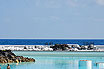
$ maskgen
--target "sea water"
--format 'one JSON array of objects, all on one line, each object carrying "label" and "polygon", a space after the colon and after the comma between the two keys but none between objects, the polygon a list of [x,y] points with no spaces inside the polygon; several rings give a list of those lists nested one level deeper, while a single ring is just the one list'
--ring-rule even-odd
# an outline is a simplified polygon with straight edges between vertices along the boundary
[{"label": "sea water", "polygon": [[[36,61],[34,62],[29,62],[15,63],[11,63],[10,65],[11,69],[104,69],[104,52],[44,52],[28,51],[12,51],[17,55],[18,55],[26,57],[34,58]],[[7,64],[0,64],[1,69],[6,69]],[[97,63],[99,64],[96,64]]]},{"label": "sea water", "polygon": [[92,44],[97,45],[104,45],[104,39],[0,39],[0,45],[47,45],[60,44],[73,44],[86,45]]}]

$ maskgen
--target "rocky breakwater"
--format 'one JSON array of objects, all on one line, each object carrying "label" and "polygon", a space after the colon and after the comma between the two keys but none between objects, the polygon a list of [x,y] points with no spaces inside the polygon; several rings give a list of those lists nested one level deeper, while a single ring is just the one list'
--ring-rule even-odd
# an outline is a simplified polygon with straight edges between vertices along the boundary
[{"label": "rocky breakwater", "polygon": [[0,63],[13,63],[26,62],[35,62],[35,59],[21,56],[17,56],[9,50],[3,50],[5,51],[0,50]]}]

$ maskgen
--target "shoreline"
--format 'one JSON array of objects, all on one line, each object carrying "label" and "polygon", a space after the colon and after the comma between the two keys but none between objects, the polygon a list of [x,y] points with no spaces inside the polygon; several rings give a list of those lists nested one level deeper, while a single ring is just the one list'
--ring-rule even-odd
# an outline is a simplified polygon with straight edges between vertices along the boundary
[{"label": "shoreline", "polygon": [[35,59],[26,57],[24,57],[21,55],[22,56],[18,55],[18,56],[15,54],[10,50],[0,50],[0,63],[15,63],[28,62],[35,62]]},{"label": "shoreline", "polygon": [[74,52],[104,52],[104,45],[92,45],[94,44],[87,45],[83,45],[81,46],[77,44],[57,44],[53,45],[52,46],[50,45],[0,45],[0,50],[5,50],[18,51],[58,51],[63,52],[61,51]]},{"label": "shoreline", "polygon": [[25,51],[30,52],[104,52],[104,51],[40,51],[28,50],[11,50],[14,51],[22,51],[27,52]]}]

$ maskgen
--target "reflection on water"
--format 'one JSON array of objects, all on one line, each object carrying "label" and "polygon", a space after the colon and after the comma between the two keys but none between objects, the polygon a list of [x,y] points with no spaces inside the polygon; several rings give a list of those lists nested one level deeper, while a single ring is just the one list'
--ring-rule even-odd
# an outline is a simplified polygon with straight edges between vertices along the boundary
[{"label": "reflection on water", "polygon": [[[39,55],[40,56],[34,55],[30,56],[28,55],[26,56],[25,54],[25,57],[29,57],[37,59],[36,60],[35,64],[34,62],[29,62],[31,63],[27,62],[29,63],[17,63],[19,64],[15,63],[11,63],[11,65],[10,63],[11,69],[103,69],[104,67],[104,63],[100,63],[96,65],[96,63],[100,62],[104,62],[104,57],[67,57],[69,56],[65,57],[64,56],[64,55],[59,57],[55,56],[51,56],[47,55],[49,56],[44,55],[46,56],[41,55],[43,56]],[[0,64],[1,69],[6,69],[7,64]]]},{"label": "reflection on water", "polygon": [[103,62],[99,62],[97,65],[99,69],[104,69],[104,63]]},{"label": "reflection on water", "polygon": [[[25,63],[10,63],[9,62],[11,69],[28,69],[25,67],[35,63],[32,62],[28,63],[29,62]],[[7,69],[6,66],[7,68],[7,63],[3,64],[0,64],[1,69]],[[32,68],[31,67],[31,69],[32,69]]]},{"label": "reflection on water", "polygon": [[[89,61],[81,61],[79,60],[82,59],[80,60],[85,59],[80,57],[80,59],[78,58],[74,59],[73,58],[69,58],[59,57],[61,58],[53,57],[36,57],[37,59],[35,63],[31,62],[32,63],[27,62],[29,63],[17,63],[19,64],[15,63],[11,63],[11,65],[10,63],[11,69],[99,69],[104,68],[104,64],[99,64],[96,66],[95,62],[96,64],[95,60],[97,59],[92,59],[92,62],[91,59],[92,58],[87,58],[90,59]],[[6,69],[7,64],[0,64],[0,65],[2,69]],[[98,60],[97,58],[98,62],[101,62]]]},{"label": "reflection on water", "polygon": [[79,64],[80,69],[92,69],[92,61],[90,60],[85,61],[87,60],[82,61],[84,60],[81,61],[80,59]]}]

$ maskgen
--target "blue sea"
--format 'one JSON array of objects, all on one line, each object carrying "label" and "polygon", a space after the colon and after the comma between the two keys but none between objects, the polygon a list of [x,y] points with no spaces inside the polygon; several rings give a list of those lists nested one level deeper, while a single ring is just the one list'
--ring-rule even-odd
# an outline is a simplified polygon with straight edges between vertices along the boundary
[{"label": "blue sea", "polygon": [[86,45],[90,44],[99,45],[104,45],[104,39],[0,39],[0,45],[46,45],[59,44],[73,44]]},{"label": "blue sea", "polygon": [[[14,63],[10,63],[10,65],[11,69],[104,69],[104,52],[44,52],[28,51],[14,51],[15,54],[18,55],[26,57],[28,57],[36,59],[36,61],[34,62],[30,62]],[[1,69],[6,69],[7,65],[8,64],[0,64]],[[86,61],[80,61],[82,60],[88,60]],[[95,64],[98,63],[100,64]]]}]

